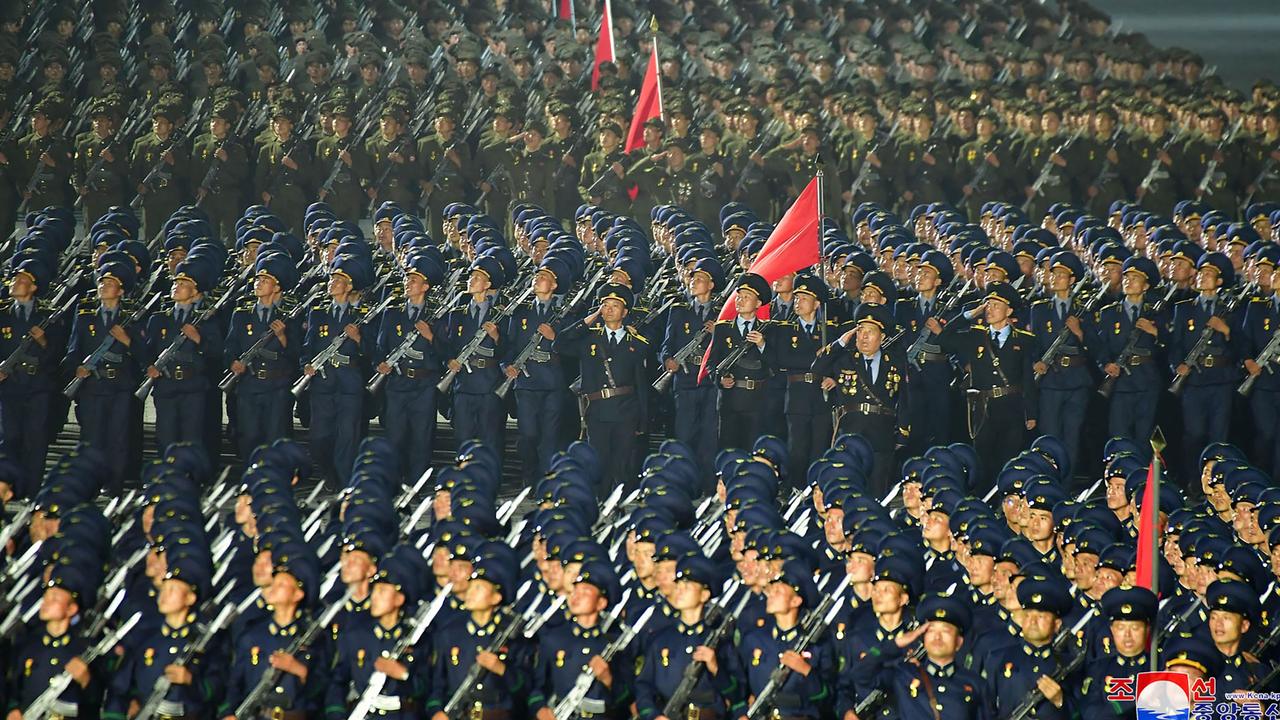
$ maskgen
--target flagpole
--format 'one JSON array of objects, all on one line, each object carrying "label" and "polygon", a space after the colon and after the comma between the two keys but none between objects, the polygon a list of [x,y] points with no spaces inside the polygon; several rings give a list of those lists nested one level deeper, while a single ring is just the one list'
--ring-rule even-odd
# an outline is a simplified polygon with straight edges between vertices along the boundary
[{"label": "flagpole", "polygon": [[662,99],[662,86],[661,79],[660,60],[658,52],[657,40],[658,24],[656,14],[651,18],[652,48],[652,61],[655,71],[655,77],[660,118],[665,125],[666,120],[665,109]]},{"label": "flagpole", "polygon": [[[1160,511],[1161,453],[1166,444],[1162,433],[1158,427],[1149,441],[1153,451],[1151,480],[1153,487],[1152,493],[1154,508],[1145,508],[1152,513],[1154,531],[1145,540],[1150,543],[1151,558],[1150,579],[1150,588],[1157,600],[1157,607],[1159,600],[1159,579],[1161,528],[1159,524]],[[1151,626],[1151,637],[1149,658],[1150,670],[1155,673],[1158,669],[1159,623],[1153,622]]]}]

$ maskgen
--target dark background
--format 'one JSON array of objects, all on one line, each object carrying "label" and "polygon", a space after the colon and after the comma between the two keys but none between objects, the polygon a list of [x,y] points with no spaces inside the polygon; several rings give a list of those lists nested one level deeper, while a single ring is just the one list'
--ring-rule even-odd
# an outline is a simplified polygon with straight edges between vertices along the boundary
[{"label": "dark background", "polygon": [[1207,67],[1217,65],[1217,73],[1230,85],[1244,92],[1260,77],[1280,82],[1280,0],[1094,0],[1094,5],[1111,15],[1113,23],[1122,22],[1121,32],[1143,32],[1156,47],[1180,46],[1191,50],[1203,56]]}]

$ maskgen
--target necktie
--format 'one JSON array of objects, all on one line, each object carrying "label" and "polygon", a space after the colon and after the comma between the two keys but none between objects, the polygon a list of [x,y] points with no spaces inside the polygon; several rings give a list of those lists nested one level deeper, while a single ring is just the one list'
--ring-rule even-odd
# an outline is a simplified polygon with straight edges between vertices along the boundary
[{"label": "necktie", "polygon": [[743,323],[743,336],[745,337],[746,335],[751,333],[752,329],[752,324],[749,320]]},{"label": "necktie", "polygon": [[1128,313],[1131,324],[1136,323],[1137,315],[1137,307],[1130,304]]},{"label": "necktie", "polygon": [[26,304],[18,304],[18,319],[24,322],[28,320],[29,316],[29,312],[28,308]]},{"label": "necktie", "polygon": [[104,312],[104,323],[107,328],[114,326],[115,322],[115,313],[109,310]]},{"label": "necktie", "polygon": [[477,325],[481,324],[480,323],[481,315],[481,307],[477,305],[473,307],[472,312],[472,316]]},{"label": "necktie", "polygon": [[933,305],[932,301],[925,301],[922,313],[922,316],[926,318],[932,317],[932,313]]},{"label": "necktie", "polygon": [[866,371],[868,378],[874,383],[874,376],[872,359],[865,359]]},{"label": "necktie", "polygon": [[264,325],[268,323],[269,311],[266,307],[259,310],[258,314],[260,322]]},{"label": "necktie", "polygon": [[419,313],[419,309],[415,306],[411,306],[409,312],[409,320],[410,324],[415,324],[418,318]]},{"label": "necktie", "polygon": [[180,327],[185,324],[186,316],[186,311],[180,308],[175,311],[175,316],[176,324]]},{"label": "necktie", "polygon": [[992,331],[992,338],[995,343],[998,347],[1002,347],[1001,335],[1000,331]]},{"label": "necktie", "polygon": [[618,346],[620,341],[618,336],[617,331],[610,331],[610,342],[611,346],[616,347]]},{"label": "necktie", "polygon": [[1066,313],[1066,302],[1061,300],[1057,301],[1057,313],[1060,320],[1064,320]]}]

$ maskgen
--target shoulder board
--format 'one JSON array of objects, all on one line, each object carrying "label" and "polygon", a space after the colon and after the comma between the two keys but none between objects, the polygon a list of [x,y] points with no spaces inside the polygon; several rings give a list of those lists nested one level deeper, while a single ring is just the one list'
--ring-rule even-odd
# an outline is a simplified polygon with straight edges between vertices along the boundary
[{"label": "shoulder board", "polygon": [[90,307],[81,307],[78,312],[79,315],[96,315],[96,308]]},{"label": "shoulder board", "polygon": [[91,306],[95,308],[97,307],[97,302],[96,297],[85,295],[87,296],[82,296],[78,303],[78,306],[83,308],[84,307]]},{"label": "shoulder board", "polygon": [[1122,301],[1117,301],[1105,305],[1098,309],[1098,314],[1109,309],[1116,308],[1122,305]]},{"label": "shoulder board", "polygon": [[1015,328],[1013,331],[1016,334],[1027,336],[1034,336],[1033,332],[1027,330]]},{"label": "shoulder board", "polygon": [[0,309],[6,309],[10,308],[13,304],[12,298],[6,298],[0,301]]},{"label": "shoulder board", "polygon": [[35,308],[42,310],[51,310],[55,309],[51,302],[47,299],[41,299],[36,302]]},{"label": "shoulder board", "polygon": [[251,297],[246,297],[240,299],[236,306],[236,311],[252,311],[256,304],[256,299]]},{"label": "shoulder board", "polygon": [[1256,295],[1252,296],[1250,302],[1253,303],[1270,303],[1271,299],[1266,296]]},{"label": "shoulder board", "polygon": [[1188,298],[1175,302],[1175,305],[1183,305],[1189,303],[1194,303],[1198,296],[1195,296]]},{"label": "shoulder board", "polygon": [[972,325],[972,329],[976,331],[981,331],[986,332],[990,329],[983,323],[976,323]]},{"label": "shoulder board", "polygon": [[313,304],[311,309],[314,311],[318,311],[322,312],[327,310],[327,303],[322,300],[317,302]]},{"label": "shoulder board", "polygon": [[1050,302],[1048,298],[1042,298],[1033,301],[1031,306],[1046,304]]},{"label": "shoulder board", "polygon": [[735,320],[727,319],[722,320],[717,320],[715,324],[718,325],[722,325],[733,324]]},{"label": "shoulder board", "polygon": [[599,325],[593,326],[589,328],[590,332],[598,334],[604,334],[605,330],[603,324]]},{"label": "shoulder board", "polygon": [[638,340],[643,343],[648,344],[648,340],[637,332],[629,328],[628,327],[627,331],[630,336]]}]

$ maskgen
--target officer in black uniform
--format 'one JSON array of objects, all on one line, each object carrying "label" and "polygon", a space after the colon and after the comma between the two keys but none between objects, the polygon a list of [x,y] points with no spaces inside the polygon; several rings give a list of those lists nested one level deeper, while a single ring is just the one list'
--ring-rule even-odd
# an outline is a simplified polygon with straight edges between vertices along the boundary
[{"label": "officer in black uniform", "polygon": [[[668,315],[665,335],[659,354],[666,372],[674,373],[671,383],[674,406],[673,436],[694,450],[696,460],[705,473],[710,473],[717,448],[717,392],[711,379],[698,382],[700,364],[711,336],[717,311],[713,299],[716,290],[722,290],[726,281],[720,262],[714,258],[703,258],[696,263],[688,276],[688,302],[675,301]],[[676,360],[677,353],[688,350],[683,365]],[[701,342],[689,347],[699,337]]]},{"label": "officer in black uniform", "polygon": [[714,327],[707,367],[708,374],[720,385],[718,408],[720,445],[731,448],[750,448],[761,433],[764,409],[760,396],[772,372],[765,353],[766,348],[765,321],[758,320],[757,313],[760,306],[768,303],[772,297],[771,285],[757,273],[742,273],[734,298],[736,318],[717,321]]},{"label": "officer in black uniform", "polygon": [[604,488],[623,486],[634,480],[637,473],[636,447],[644,439],[649,386],[648,361],[651,353],[648,341],[623,323],[635,299],[631,290],[623,285],[609,283],[600,288],[598,309],[581,321],[568,326],[557,334],[553,348],[560,354],[577,358],[582,376],[579,394],[586,407],[583,417],[586,425],[586,439],[596,448],[607,449],[601,480]]}]

